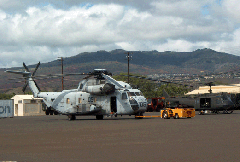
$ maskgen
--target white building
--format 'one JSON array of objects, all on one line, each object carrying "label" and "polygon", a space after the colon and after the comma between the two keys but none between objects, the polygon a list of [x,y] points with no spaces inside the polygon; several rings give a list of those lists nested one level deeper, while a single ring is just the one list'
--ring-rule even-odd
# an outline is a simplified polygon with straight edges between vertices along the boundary
[{"label": "white building", "polygon": [[[219,93],[224,92],[236,94],[236,93],[240,93],[240,84],[236,84],[234,85],[223,85],[215,86],[211,86],[212,93]],[[198,87],[200,88],[187,93],[186,95],[199,94],[209,93],[210,87],[208,86],[204,86],[202,87]]]},{"label": "white building", "polygon": [[14,100],[14,116],[30,116],[41,115],[45,115],[45,113],[42,109],[42,99],[40,98],[34,98],[33,95],[15,95],[15,96],[11,98]]}]

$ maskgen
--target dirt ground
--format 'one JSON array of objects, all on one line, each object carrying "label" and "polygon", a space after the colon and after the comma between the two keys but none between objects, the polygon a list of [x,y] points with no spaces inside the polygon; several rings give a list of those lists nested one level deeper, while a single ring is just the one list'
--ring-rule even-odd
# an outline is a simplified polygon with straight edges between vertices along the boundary
[{"label": "dirt ground", "polygon": [[[240,111],[235,111],[231,114],[203,115],[198,115],[194,118],[188,119],[167,119],[155,118],[135,119],[134,116],[121,116],[110,118],[104,118],[104,120],[96,120],[94,116],[88,116],[79,117],[74,121],[68,121],[66,116],[37,116],[6,118],[0,119],[0,161],[122,161],[185,161],[219,161],[239,161],[240,157]],[[145,115],[157,115],[160,113],[145,113]]]}]

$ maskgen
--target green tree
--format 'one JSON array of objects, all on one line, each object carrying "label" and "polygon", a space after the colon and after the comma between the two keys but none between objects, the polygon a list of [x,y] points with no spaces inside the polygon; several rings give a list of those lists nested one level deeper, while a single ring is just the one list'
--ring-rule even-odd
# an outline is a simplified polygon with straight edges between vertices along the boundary
[{"label": "green tree", "polygon": [[[188,92],[188,88],[186,87],[175,84],[162,84],[156,83],[152,81],[140,78],[147,78],[144,76],[136,75],[132,75],[131,73],[129,80],[130,85],[134,88],[138,88],[143,93],[146,98],[150,98],[161,97],[163,96],[163,89],[165,89],[167,93],[171,96],[178,96],[183,95]],[[127,82],[128,81],[128,77],[126,73],[120,73],[122,74],[113,76],[113,78],[119,81],[123,81]]]},{"label": "green tree", "polygon": [[11,99],[14,95],[15,96],[14,92],[13,94],[10,94],[0,93],[0,99],[3,100]]}]

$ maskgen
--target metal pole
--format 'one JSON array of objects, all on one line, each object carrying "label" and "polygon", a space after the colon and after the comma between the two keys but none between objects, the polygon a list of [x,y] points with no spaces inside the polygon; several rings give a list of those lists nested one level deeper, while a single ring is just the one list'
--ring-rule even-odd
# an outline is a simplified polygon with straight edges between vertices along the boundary
[{"label": "metal pole", "polygon": [[129,64],[131,56],[130,57],[130,52],[126,52],[128,53],[124,53],[128,55],[126,56],[128,61],[128,85],[129,83]]},{"label": "metal pole", "polygon": [[62,71],[62,90],[64,90],[64,83],[63,70],[63,57],[58,57],[62,60],[58,60],[61,61]]},{"label": "metal pole", "polygon": [[128,53],[128,85],[129,83],[129,51]]}]

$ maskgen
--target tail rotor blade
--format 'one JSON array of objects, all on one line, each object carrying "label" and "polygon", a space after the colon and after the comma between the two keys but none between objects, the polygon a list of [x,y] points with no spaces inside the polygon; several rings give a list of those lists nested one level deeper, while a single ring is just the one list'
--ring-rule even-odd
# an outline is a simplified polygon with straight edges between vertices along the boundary
[{"label": "tail rotor blade", "polygon": [[23,61],[23,65],[27,72],[30,72],[28,68],[24,62]]},{"label": "tail rotor blade", "polygon": [[40,65],[40,62],[39,62],[36,67],[33,73],[32,72],[32,76],[34,76],[37,70]]},{"label": "tail rotor blade", "polygon": [[22,90],[24,93],[28,85],[28,82],[26,82],[22,89]]}]

